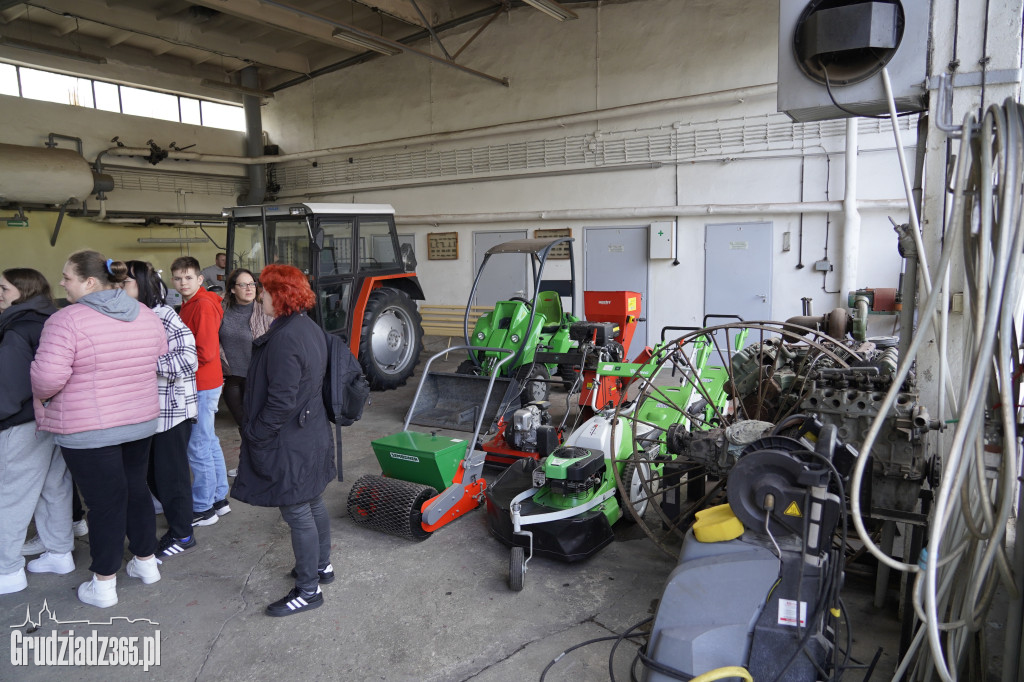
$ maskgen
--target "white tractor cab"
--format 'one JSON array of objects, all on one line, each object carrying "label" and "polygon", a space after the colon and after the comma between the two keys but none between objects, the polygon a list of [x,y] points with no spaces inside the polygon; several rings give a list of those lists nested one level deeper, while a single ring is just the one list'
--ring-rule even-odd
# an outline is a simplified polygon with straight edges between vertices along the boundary
[{"label": "white tractor cab", "polygon": [[425,299],[415,271],[416,261],[411,248],[400,246],[396,233],[393,206],[385,204],[299,203],[294,204],[239,206],[223,210],[228,220],[227,273],[239,267],[251,270],[256,278],[268,262],[295,265],[307,275],[318,300],[310,315],[328,332],[343,336],[360,362],[373,390],[393,389],[404,384],[416,366],[422,346],[421,317],[413,301]]}]

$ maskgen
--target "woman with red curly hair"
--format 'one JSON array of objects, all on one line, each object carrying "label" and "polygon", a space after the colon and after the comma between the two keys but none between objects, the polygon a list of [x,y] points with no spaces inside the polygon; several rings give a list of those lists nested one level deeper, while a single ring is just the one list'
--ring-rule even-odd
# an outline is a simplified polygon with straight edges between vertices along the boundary
[{"label": "woman with red curly hair", "polygon": [[290,527],[295,566],[292,572],[295,587],[283,598],[266,606],[268,616],[285,616],[320,607],[324,599],[319,585],[331,582],[335,576],[330,561],[330,521],[321,496],[325,488],[337,474],[329,425],[322,399],[322,387],[327,364],[326,335],[305,313],[315,304],[315,297],[305,276],[294,266],[275,264],[266,266],[260,274],[263,310],[274,319],[266,333],[254,341],[244,395],[244,420],[238,473],[231,491],[232,498],[257,506],[277,506]]}]

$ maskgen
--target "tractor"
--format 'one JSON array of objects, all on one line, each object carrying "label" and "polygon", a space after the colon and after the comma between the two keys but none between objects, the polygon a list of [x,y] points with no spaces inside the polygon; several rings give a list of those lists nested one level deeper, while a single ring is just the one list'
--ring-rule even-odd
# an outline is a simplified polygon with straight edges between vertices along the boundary
[{"label": "tractor", "polygon": [[415,257],[408,245],[399,245],[392,206],[380,204],[356,204],[300,203],[296,204],[242,206],[224,209],[228,219],[227,272],[243,266],[257,275],[265,264],[278,262],[296,266],[308,276],[317,301],[310,314],[326,331],[344,338],[361,365],[373,390],[393,389],[405,384],[417,365],[422,347],[421,317],[413,300],[424,300],[423,290],[415,273]]}]

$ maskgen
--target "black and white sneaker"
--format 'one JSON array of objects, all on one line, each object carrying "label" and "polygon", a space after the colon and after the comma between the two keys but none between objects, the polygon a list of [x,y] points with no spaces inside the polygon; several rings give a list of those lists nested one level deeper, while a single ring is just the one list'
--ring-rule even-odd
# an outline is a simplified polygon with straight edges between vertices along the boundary
[{"label": "black and white sneaker", "polygon": [[[322,570],[318,570],[319,582],[320,585],[329,584],[334,581],[335,577],[334,569],[332,564],[328,564],[326,568]],[[297,571],[293,568],[290,574],[292,578],[297,578]]]},{"label": "black and white sneaker", "polygon": [[206,526],[211,525],[217,522],[219,518],[214,508],[211,507],[209,510],[194,512],[192,523],[192,527],[199,526]]},{"label": "black and white sneaker", "polygon": [[324,602],[322,593],[318,585],[315,592],[307,592],[297,587],[293,588],[285,597],[268,605],[265,610],[266,614],[273,617],[281,617],[319,608]]},{"label": "black and white sneaker", "polygon": [[190,536],[184,539],[177,539],[169,535],[164,535],[159,541],[157,554],[159,558],[164,559],[194,551],[197,547],[197,542],[194,536]]},{"label": "black and white sneaker", "polygon": [[212,508],[215,512],[217,516],[223,516],[231,512],[231,509],[227,500],[225,498],[214,503]]}]

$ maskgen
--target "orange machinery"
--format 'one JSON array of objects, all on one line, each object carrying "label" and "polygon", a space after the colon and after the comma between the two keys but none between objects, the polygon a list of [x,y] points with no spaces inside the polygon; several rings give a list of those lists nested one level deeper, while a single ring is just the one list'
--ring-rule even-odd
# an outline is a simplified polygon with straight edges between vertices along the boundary
[{"label": "orange machinery", "polygon": [[[570,338],[577,342],[577,347],[568,353],[547,353],[539,350],[535,355],[535,361],[558,365],[563,385],[575,386],[580,382],[578,404],[585,410],[598,409],[617,404],[625,388],[625,380],[619,377],[597,376],[598,362],[625,362],[641,313],[641,294],[633,291],[589,291],[584,293],[584,320],[570,325]],[[506,465],[525,457],[537,459],[545,455],[564,440],[561,428],[551,425],[547,410],[550,403],[546,402],[523,405],[508,419],[499,420],[497,434],[482,445],[488,463]]]}]

